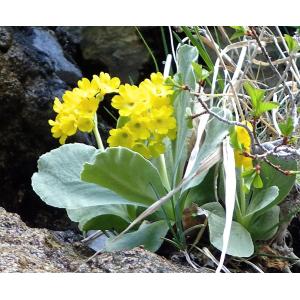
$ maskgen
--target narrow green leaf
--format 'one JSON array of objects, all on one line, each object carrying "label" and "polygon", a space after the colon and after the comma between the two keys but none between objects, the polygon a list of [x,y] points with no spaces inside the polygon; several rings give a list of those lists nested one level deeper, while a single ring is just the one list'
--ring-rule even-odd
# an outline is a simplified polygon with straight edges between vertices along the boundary
[{"label": "narrow green leaf", "polygon": [[214,65],[211,59],[206,50],[202,45],[201,42],[196,39],[190,30],[187,26],[182,26],[183,31],[184,31],[187,36],[191,41],[191,42],[198,50],[201,57],[204,61],[210,70],[213,70],[214,66]]}]

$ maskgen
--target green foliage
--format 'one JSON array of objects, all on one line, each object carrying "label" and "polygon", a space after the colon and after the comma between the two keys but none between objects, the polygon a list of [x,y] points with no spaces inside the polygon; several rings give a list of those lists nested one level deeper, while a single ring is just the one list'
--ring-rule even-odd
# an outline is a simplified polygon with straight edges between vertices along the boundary
[{"label": "green foliage", "polygon": [[287,122],[283,122],[279,124],[278,123],[281,132],[283,136],[288,137],[293,133],[294,128],[293,121],[291,117],[288,117],[286,121]]},{"label": "green foliage", "polygon": [[[251,237],[250,233],[240,224],[236,222],[232,222],[231,231],[228,247],[226,252],[227,254],[239,257],[248,257],[252,255],[254,251],[254,246]],[[215,202],[216,203],[210,203],[202,206],[202,210],[203,209],[208,211],[208,221],[210,240],[211,244],[218,249],[222,251],[223,243],[223,233],[225,225],[225,211],[219,203]]]},{"label": "green foliage", "polygon": [[33,175],[32,180],[32,186],[34,190],[41,198],[47,204],[55,207],[71,209],[79,209],[87,207],[102,205],[129,204],[133,203],[119,196],[107,189],[96,185],[81,181],[80,174],[84,163],[88,162],[92,162],[100,151],[93,147],[82,144],[77,143],[64,145],[41,156],[38,162],[38,172]]},{"label": "green foliage", "polygon": [[141,155],[127,148],[121,147],[114,148],[109,148],[102,152],[97,154],[93,163],[85,163],[81,175],[81,179],[86,182],[95,184],[107,188],[136,205],[147,206],[152,204],[157,200],[157,196],[162,197],[166,192],[161,180],[159,173],[153,164]]},{"label": "green foliage", "polygon": [[300,47],[298,42],[291,36],[287,34],[286,35],[285,33],[284,38],[286,42],[290,53],[295,53],[299,51]]},{"label": "green foliage", "polygon": [[280,208],[276,205],[267,210],[266,212],[261,215],[257,216],[254,217],[248,229],[251,233],[251,238],[252,236],[253,241],[262,240],[268,240],[272,238],[276,233],[278,228],[279,220]]},{"label": "green foliage", "polygon": [[193,69],[194,71],[195,77],[198,82],[201,82],[205,80],[209,77],[210,73],[199,64],[193,61],[192,64]]},{"label": "green foliage", "polygon": [[246,83],[245,82],[244,87],[247,93],[250,97],[252,105],[252,113],[255,118],[259,118],[262,114],[273,109],[278,108],[278,103],[272,102],[263,102],[264,97],[265,95],[265,91],[260,89],[254,88],[250,83]]},{"label": "green foliage", "polygon": [[232,41],[244,36],[245,35],[247,31],[245,27],[241,26],[229,26],[235,30],[235,31],[231,37],[230,38],[231,42]]},{"label": "green foliage", "polygon": [[[172,168],[173,180],[172,179],[173,186],[177,185],[180,180],[182,175],[185,162],[187,159],[188,154],[187,150],[189,138],[191,134],[191,130],[185,117],[186,108],[190,107],[192,111],[194,109],[191,105],[189,92],[182,90],[176,94],[174,98],[174,103],[175,113],[177,124],[177,135],[176,140],[172,142],[172,153],[173,161],[171,164],[170,168]],[[179,81],[193,89],[195,88],[195,79],[193,70],[191,62],[196,62],[198,58],[198,53],[197,48],[186,45],[183,46],[178,49],[178,73],[174,77],[179,83]]]},{"label": "green foliage", "polygon": [[143,245],[145,249],[149,250],[154,252],[158,250],[163,242],[163,239],[167,233],[169,229],[168,225],[165,221],[161,220],[156,222],[150,223],[145,222],[141,224],[138,230],[133,232],[127,233],[119,237],[112,237],[106,242],[106,246],[104,250],[111,251],[128,250],[138,246]]},{"label": "green foliage", "polygon": [[[290,191],[295,182],[295,175],[286,176],[274,168],[265,162],[261,164],[260,176],[256,183],[254,180],[257,175],[252,169],[242,175],[244,179],[244,188],[240,188],[239,204],[239,208],[236,212],[236,220],[246,228],[250,233],[253,240],[265,240],[271,238],[275,233],[277,229],[279,220],[279,209],[277,205],[280,204]],[[293,170],[297,168],[297,163],[291,160],[287,161],[283,159],[275,158],[270,158],[270,161],[284,169]],[[241,210],[242,202],[245,202],[245,211]],[[248,197],[244,194],[248,192]],[[251,184],[251,178],[252,180],[252,187]]]},{"label": "green foliage", "polygon": [[[224,139],[228,135],[231,126],[224,123],[214,117],[212,117],[209,122],[206,128],[206,134],[205,138],[197,155],[195,162],[191,171],[191,175],[195,173],[201,164],[201,162],[215,152],[220,146]],[[183,191],[187,190],[200,184],[206,175],[208,171],[204,171],[184,186]],[[229,120],[231,119],[231,115],[230,111],[214,108],[213,111],[217,114]]]}]

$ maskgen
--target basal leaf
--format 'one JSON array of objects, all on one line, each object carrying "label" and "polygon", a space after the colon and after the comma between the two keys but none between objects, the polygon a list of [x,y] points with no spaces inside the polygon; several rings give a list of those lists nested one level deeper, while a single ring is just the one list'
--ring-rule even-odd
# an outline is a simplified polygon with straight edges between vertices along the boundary
[{"label": "basal leaf", "polygon": [[263,214],[266,211],[271,207],[275,205],[276,205],[276,198],[278,197],[279,191],[278,187],[276,186],[272,186],[270,187],[261,189],[259,192],[256,192],[251,201],[247,209],[247,216],[254,215],[254,214],[259,215]]},{"label": "basal leaf", "polygon": [[[79,222],[79,227],[82,231],[95,230],[108,230],[113,229],[120,232],[126,228],[131,221],[128,215],[128,207],[125,205],[102,205],[100,206],[95,206],[77,209],[68,209],[67,212],[70,219],[75,222]],[[134,207],[133,205],[129,207]]]},{"label": "basal leaf", "polygon": [[128,250],[133,248],[139,246],[143,245],[145,249],[154,252],[158,250],[163,243],[163,239],[166,235],[169,229],[167,223],[163,220],[151,223],[143,223],[138,230],[133,232],[127,233],[119,237],[114,237],[109,239],[106,243],[105,251],[113,251]]},{"label": "basal leaf", "polygon": [[[203,161],[212,154],[220,147],[224,139],[229,133],[230,125],[224,124],[224,122],[220,121],[214,117],[211,117],[206,129],[206,133],[204,141],[201,146],[196,158],[193,168],[191,170],[190,174],[194,174],[197,170]],[[208,171],[207,171],[200,174],[191,181],[184,186],[183,191],[184,191],[200,184],[205,177]],[[224,110],[217,108],[213,108],[214,112],[227,119],[231,119],[231,115],[228,110]]]},{"label": "basal leaf", "polygon": [[[230,237],[226,253],[233,256],[242,257],[248,257],[252,255],[254,251],[254,246],[250,234],[243,226],[238,223],[233,221],[231,228]],[[222,251],[223,245],[223,234],[225,223],[225,215],[220,217],[220,212],[218,213],[219,215],[208,211],[208,216],[209,236],[211,244],[219,250]]]},{"label": "basal leaf", "polygon": [[41,198],[44,202],[51,206],[70,209],[74,209],[102,205],[129,204],[133,203],[119,196],[107,189],[94,184],[85,182],[80,179],[80,174],[83,168],[83,164],[87,162],[92,162],[100,151],[93,147],[78,143],[64,145],[41,156],[38,161],[38,172],[34,173],[32,180],[32,186],[34,190]]},{"label": "basal leaf", "polygon": [[270,239],[276,234],[278,227],[279,220],[280,208],[276,205],[269,209],[263,214],[257,217],[254,216],[253,220],[248,228],[248,229],[251,234],[253,240],[266,240]]},{"label": "basal leaf", "polygon": [[165,195],[166,191],[163,185],[159,174],[157,170],[151,162],[145,159],[142,155],[127,148],[121,147],[114,147],[107,149],[103,152],[97,154],[93,163],[86,163],[81,174],[82,180],[87,182],[96,184],[102,187],[109,189],[124,198],[133,203],[144,206],[148,206],[154,203],[159,198]]}]

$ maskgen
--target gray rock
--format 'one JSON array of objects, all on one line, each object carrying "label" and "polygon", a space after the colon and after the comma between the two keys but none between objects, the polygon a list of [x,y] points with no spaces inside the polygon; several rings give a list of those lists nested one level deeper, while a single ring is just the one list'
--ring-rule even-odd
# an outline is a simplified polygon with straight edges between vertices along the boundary
[{"label": "gray rock", "polygon": [[62,47],[61,46],[56,39],[54,35],[53,35],[47,31],[37,28],[33,28],[33,46],[40,51],[46,55],[49,60],[49,63],[52,63],[54,71],[59,77],[61,79],[67,83],[70,84],[74,83],[77,80],[82,77],[81,71],[72,63],[65,58]]},{"label": "gray rock", "polygon": [[[58,142],[51,136],[50,127],[47,121],[54,116],[52,109],[53,100],[55,96],[60,97],[65,90],[69,88],[68,84],[74,85],[81,76],[81,72],[77,67],[64,57],[64,52],[50,29],[41,27],[37,28],[27,27],[0,27],[0,138],[1,142],[0,153],[0,180],[1,194],[0,205],[11,211],[18,212],[22,215],[26,214],[31,223],[35,224],[37,216],[35,208],[39,207],[47,210],[31,189],[30,178],[36,169],[38,156],[58,146]],[[57,210],[52,211],[52,221],[64,214]],[[40,226],[51,225],[55,223],[48,222],[49,218],[45,218]]]},{"label": "gray rock", "polygon": [[181,272],[195,272],[191,267],[173,263],[155,254],[140,248],[136,248],[129,251],[110,253],[104,253],[100,254],[90,261],[86,263],[93,253],[80,242],[80,236],[76,235],[71,231],[63,232],[55,232],[44,229],[36,229],[27,227],[21,220],[17,214],[8,213],[2,208],[0,208],[0,272],[92,272],[107,273],[115,272],[126,273],[132,272],[136,273]]},{"label": "gray rock", "polygon": [[149,54],[143,43],[138,36],[134,27],[124,26],[102,26],[100,27],[68,27],[66,30],[75,36],[80,37],[79,41],[84,60],[106,66],[110,74],[114,76],[119,76],[123,82],[129,82],[129,76],[135,81],[139,75],[139,71],[149,59]]}]

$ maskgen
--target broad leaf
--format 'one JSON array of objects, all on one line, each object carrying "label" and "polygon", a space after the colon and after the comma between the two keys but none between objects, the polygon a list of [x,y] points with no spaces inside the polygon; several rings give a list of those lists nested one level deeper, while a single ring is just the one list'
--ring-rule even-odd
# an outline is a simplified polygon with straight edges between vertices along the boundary
[{"label": "broad leaf", "polygon": [[120,232],[126,228],[131,221],[128,216],[128,209],[126,205],[103,205],[99,206],[94,206],[85,208],[75,209],[68,209],[67,212],[70,219],[75,222],[79,222],[79,227],[82,231],[95,230],[106,230],[113,229]]},{"label": "broad leaf", "polygon": [[154,252],[158,250],[163,243],[163,239],[166,235],[169,229],[169,228],[166,222],[162,220],[163,221],[159,221],[152,223],[143,223],[138,230],[133,232],[127,233],[119,237],[114,237],[109,239],[106,243],[105,251],[113,251],[128,250],[133,248],[139,246],[143,245],[147,250]]},{"label": "broad leaf", "polygon": [[121,147],[114,147],[107,149],[103,152],[97,154],[93,163],[86,163],[81,174],[81,179],[87,182],[96,184],[109,189],[128,200],[143,206],[148,206],[154,203],[159,198],[163,196],[166,192],[161,180],[160,176],[157,170],[151,162],[145,159],[142,155],[127,148]]},{"label": "broad leaf", "polygon": [[277,186],[270,186],[272,187],[265,188],[256,193],[250,203],[247,209],[247,213],[246,217],[248,217],[253,214],[260,215],[267,211],[270,208],[276,204],[276,199],[279,193],[279,190]]},{"label": "broad leaf", "polygon": [[189,207],[192,203],[196,203],[199,206],[212,201],[214,200],[214,185],[215,167],[212,167],[207,174],[202,182],[198,185],[190,189],[188,193],[187,197],[185,201],[185,207]]},{"label": "broad leaf", "polygon": [[32,181],[32,186],[34,190],[46,204],[56,207],[71,209],[102,205],[127,204],[132,204],[131,202],[124,199],[107,189],[91,183],[83,182],[80,178],[80,174],[83,168],[83,164],[87,162],[92,162],[100,151],[93,147],[78,143],[64,145],[41,156],[38,161],[38,172],[33,174]]},{"label": "broad leaf", "polygon": [[[252,255],[254,251],[254,246],[250,234],[243,226],[238,223],[233,221],[231,228],[230,237],[226,253],[233,256],[240,257],[248,257]],[[220,212],[222,207],[219,203],[220,208],[217,210],[219,215],[208,211],[208,220],[209,232],[210,240],[211,244],[219,250],[222,251],[223,245],[223,234],[225,223],[225,216],[221,217]],[[216,204],[213,208],[216,209]]]},{"label": "broad leaf", "polygon": [[[263,183],[265,189],[271,186],[277,186],[279,189],[279,193],[276,199],[275,204],[279,204],[288,194],[293,186],[294,185],[296,176],[292,175],[287,176],[275,169],[264,161],[261,165],[261,172],[260,176],[261,176]],[[280,158],[269,157],[268,159],[274,164],[280,166],[284,170],[297,170],[297,162],[294,160],[287,160]],[[259,190],[254,190],[254,197],[256,193],[259,193]]]},{"label": "broad leaf", "polygon": [[280,208],[276,205],[269,209],[263,214],[255,218],[255,215],[252,222],[248,228],[248,229],[251,234],[253,240],[268,240],[272,238],[276,233],[278,228],[279,220]]},{"label": "broad leaf", "polygon": [[225,218],[225,211],[221,204],[217,202],[210,202],[201,206],[201,208],[220,217]]}]

